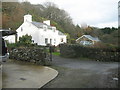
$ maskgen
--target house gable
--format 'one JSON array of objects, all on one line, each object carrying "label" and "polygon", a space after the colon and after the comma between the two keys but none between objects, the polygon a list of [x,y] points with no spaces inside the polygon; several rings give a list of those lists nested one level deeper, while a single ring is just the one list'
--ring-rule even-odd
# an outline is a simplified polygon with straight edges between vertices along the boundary
[{"label": "house gable", "polygon": [[96,42],[100,41],[98,38],[90,36],[91,35],[84,35],[80,37],[76,40],[76,43],[79,43],[85,45],[85,44],[88,45],[86,44],[90,45],[95,43]]},{"label": "house gable", "polygon": [[[29,27],[30,31],[32,29],[37,30],[38,28],[29,22],[25,22],[16,30],[19,34],[20,33],[26,32]],[[30,30],[30,28],[31,28],[31,29]]]}]

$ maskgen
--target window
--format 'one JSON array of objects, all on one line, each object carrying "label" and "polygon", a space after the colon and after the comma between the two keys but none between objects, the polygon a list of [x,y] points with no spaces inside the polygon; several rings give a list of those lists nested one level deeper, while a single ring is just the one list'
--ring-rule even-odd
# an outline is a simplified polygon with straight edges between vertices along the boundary
[{"label": "window", "polygon": [[61,42],[63,42],[63,38],[61,38]]},{"label": "window", "polygon": [[47,29],[47,27],[45,26],[43,28],[45,32]]},{"label": "window", "polygon": [[93,44],[89,41],[80,41],[80,44],[85,45],[90,45]]},{"label": "window", "polygon": [[21,31],[22,33],[23,29],[21,26]]},{"label": "window", "polygon": [[34,44],[34,40],[32,40],[33,45]]},{"label": "window", "polygon": [[48,30],[46,29],[48,28],[44,27],[44,31]]},{"label": "window", "polygon": [[53,26],[52,29],[55,33],[56,29],[55,26],[54,28]]},{"label": "window", "polygon": [[48,38],[45,38],[45,44],[48,44]]},{"label": "window", "polygon": [[55,32],[55,28],[51,29]]},{"label": "window", "polygon": [[52,39],[50,39],[50,44],[52,44]]}]

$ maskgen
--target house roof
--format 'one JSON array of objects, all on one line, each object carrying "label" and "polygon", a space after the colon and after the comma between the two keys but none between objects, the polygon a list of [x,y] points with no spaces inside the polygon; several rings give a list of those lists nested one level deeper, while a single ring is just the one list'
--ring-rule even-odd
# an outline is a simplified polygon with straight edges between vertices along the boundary
[{"label": "house roof", "polygon": [[0,29],[0,37],[12,35],[16,34],[18,32],[15,31],[3,29]]},{"label": "house roof", "polygon": [[[44,25],[48,26],[48,25],[44,23],[38,22],[33,21],[32,23],[31,21],[32,24],[39,28],[40,28]],[[49,25],[49,27],[50,27],[50,26]]]},{"label": "house roof", "polygon": [[90,35],[84,35],[80,37],[75,41],[77,41],[83,37],[85,37],[93,41],[101,41],[97,38],[99,37],[93,37]]},{"label": "house roof", "polygon": [[[50,26],[44,23],[34,21],[30,23],[32,23],[32,24],[39,28],[42,28],[44,26],[42,25],[46,25],[49,29],[52,29],[52,26]],[[58,30],[58,34],[61,35],[65,35],[63,33]]]}]

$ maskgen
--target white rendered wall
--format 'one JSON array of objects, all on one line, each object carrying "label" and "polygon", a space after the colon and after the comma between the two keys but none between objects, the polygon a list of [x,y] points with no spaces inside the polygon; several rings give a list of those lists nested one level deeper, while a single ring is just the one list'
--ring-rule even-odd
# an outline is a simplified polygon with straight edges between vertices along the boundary
[{"label": "white rendered wall", "polygon": [[10,43],[15,43],[15,35],[11,35],[9,36],[5,36],[4,39]]},{"label": "white rendered wall", "polygon": [[[39,33],[38,28],[35,27],[35,26],[28,22],[23,23],[17,30],[18,39],[17,37],[18,42],[19,41],[19,37],[23,37],[22,36],[27,34],[32,36],[32,38],[34,41],[34,43],[37,43],[39,38],[39,34],[37,33]],[[22,29],[21,30],[21,28],[22,28]]]},{"label": "white rendered wall", "polygon": [[[32,41],[33,39],[35,44],[36,43],[39,45],[46,46],[45,42],[45,38],[48,38],[48,43],[50,43],[50,39],[52,39],[52,43],[51,44],[56,46],[62,43],[66,43],[66,36],[64,35],[58,35],[58,30],[53,31],[55,30],[51,30],[49,29],[45,30],[41,28],[37,28],[37,27],[28,22],[23,23],[17,30],[18,34],[18,40],[19,42],[19,37],[23,37],[22,36],[27,34],[32,36]],[[61,38],[65,39],[64,40],[64,42],[61,42]],[[21,29],[22,27],[22,31]]]},{"label": "white rendered wall", "polygon": [[[48,40],[49,45],[50,43],[50,39],[52,40],[51,44],[56,46],[62,43],[66,43],[67,42],[66,39],[66,35],[60,35],[58,34],[58,30],[56,30],[56,27],[52,26],[52,29],[46,29],[46,30],[42,28],[39,28],[35,26],[31,23],[32,21],[32,16],[28,14],[29,15],[25,15],[24,18],[24,23],[16,30],[17,32],[17,41],[19,41],[19,37],[23,37],[22,36],[27,34],[32,36],[32,40],[39,45],[46,46],[45,39],[46,37]],[[10,36],[8,37],[10,38],[6,38],[6,40],[9,39],[7,40],[11,43],[15,43],[15,36]],[[43,25],[43,27],[48,27],[46,26],[49,25],[50,27],[50,20],[45,20],[47,21],[42,22],[48,24],[46,25]],[[63,40],[63,42],[61,42],[61,37]]]}]

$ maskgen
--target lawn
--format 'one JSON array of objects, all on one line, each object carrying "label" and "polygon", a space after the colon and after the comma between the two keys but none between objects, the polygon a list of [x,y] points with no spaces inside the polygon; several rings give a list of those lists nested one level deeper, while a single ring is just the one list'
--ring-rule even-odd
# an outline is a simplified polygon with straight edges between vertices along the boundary
[{"label": "lawn", "polygon": [[58,56],[60,56],[60,52],[54,52],[51,54]]}]

